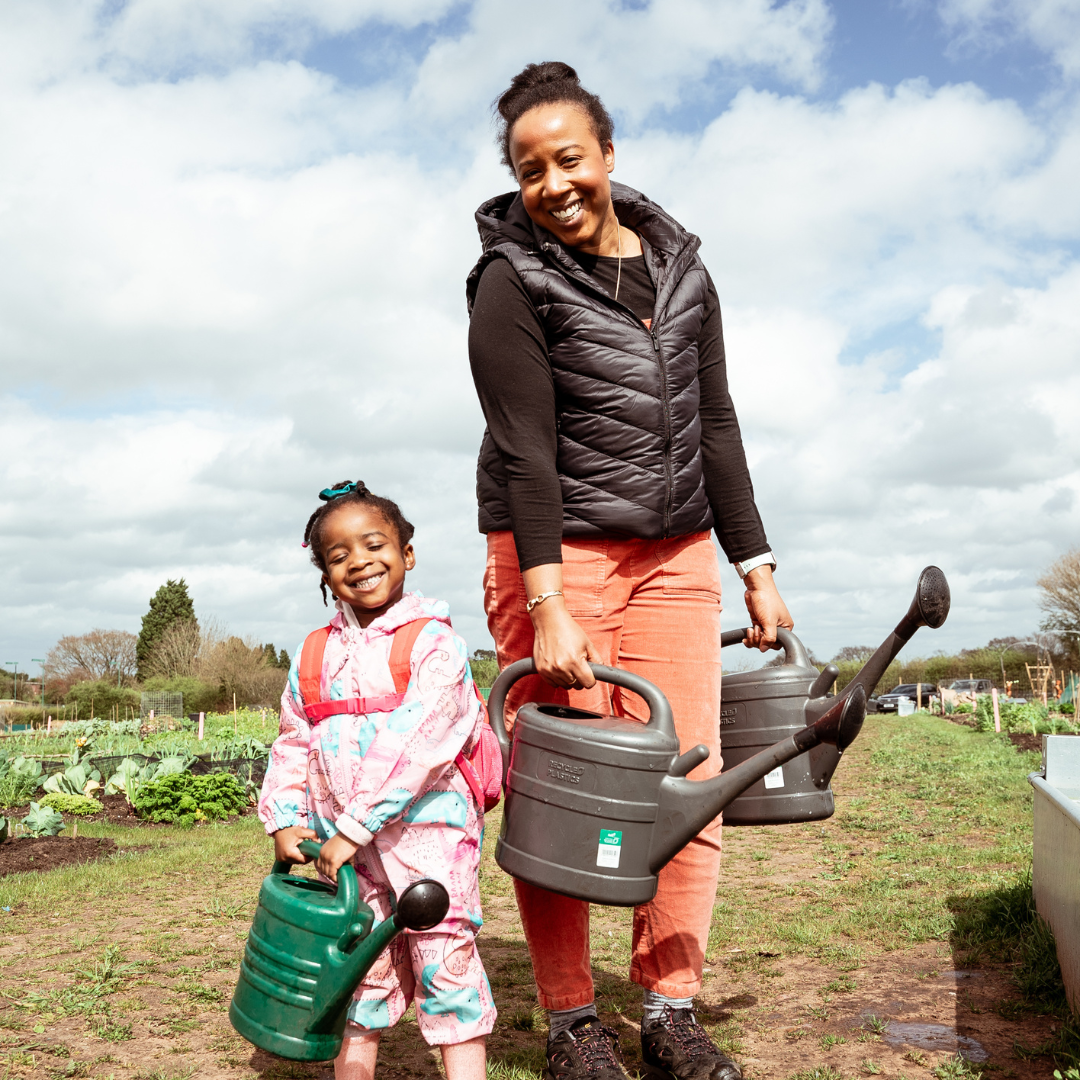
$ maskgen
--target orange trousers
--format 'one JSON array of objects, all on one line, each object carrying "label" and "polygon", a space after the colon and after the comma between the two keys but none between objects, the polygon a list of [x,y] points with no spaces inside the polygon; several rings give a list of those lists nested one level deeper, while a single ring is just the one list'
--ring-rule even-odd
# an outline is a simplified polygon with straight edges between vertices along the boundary
[{"label": "orange trousers", "polygon": [[[657,684],[672,704],[681,753],[700,742],[710,747],[710,758],[689,775],[700,780],[721,772],[719,729],[721,681],[720,579],[718,561],[708,532],[660,541],[565,538],[562,545],[564,598],[571,615],[578,621],[607,665],[624,668]],[[699,992],[720,864],[721,822],[719,816],[661,870],[656,898],[634,910],[631,979],[646,988],[670,997],[689,997]],[[590,1003],[594,996],[590,958],[588,904],[515,880],[517,900],[532,961],[541,1007],[565,1010]],[[488,556],[484,579],[485,608],[500,668],[532,654],[534,638],[512,532],[488,533]],[[647,721],[647,708],[638,696],[600,682],[592,690],[570,691],[553,688],[536,676],[520,680],[509,694],[506,711],[508,726],[525,701],[550,702]]]}]

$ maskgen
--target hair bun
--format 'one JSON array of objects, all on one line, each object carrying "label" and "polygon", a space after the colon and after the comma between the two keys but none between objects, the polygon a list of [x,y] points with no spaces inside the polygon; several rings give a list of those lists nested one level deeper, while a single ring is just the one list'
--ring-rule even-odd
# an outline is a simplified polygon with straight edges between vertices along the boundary
[{"label": "hair bun", "polygon": [[514,105],[518,99],[538,87],[561,82],[580,87],[580,81],[575,69],[566,63],[558,61],[550,61],[541,63],[530,63],[511,80],[510,87],[498,98],[497,109],[506,121],[514,111]]},{"label": "hair bun", "polygon": [[583,87],[574,68],[563,62],[528,63],[512,80],[509,87],[493,104],[498,116],[498,139],[504,164],[515,174],[510,155],[510,134],[518,119],[531,109],[540,106],[563,103],[574,105],[583,110],[599,144],[603,147],[612,141],[614,125],[600,98]]}]

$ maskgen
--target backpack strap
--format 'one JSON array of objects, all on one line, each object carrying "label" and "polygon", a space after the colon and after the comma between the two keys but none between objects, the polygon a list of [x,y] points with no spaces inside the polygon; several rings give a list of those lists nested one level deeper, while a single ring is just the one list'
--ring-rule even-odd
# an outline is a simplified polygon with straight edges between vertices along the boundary
[{"label": "backpack strap", "polygon": [[404,695],[412,674],[411,655],[419,634],[428,623],[433,621],[429,618],[422,618],[401,626],[395,631],[389,659],[389,665],[396,692]]},{"label": "backpack strap", "polygon": [[317,705],[321,700],[321,674],[325,649],[332,627],[328,625],[315,630],[308,635],[302,647],[299,669],[299,691],[306,713],[309,707]]},{"label": "backpack strap", "polygon": [[299,672],[299,687],[305,715],[313,723],[332,715],[343,714],[362,715],[377,712],[390,712],[401,705],[411,676],[411,653],[422,628],[432,619],[424,618],[405,624],[395,631],[390,653],[389,664],[396,693],[378,697],[354,698],[332,701],[322,701],[321,677],[324,653],[332,626],[322,627],[308,635],[302,648]]}]

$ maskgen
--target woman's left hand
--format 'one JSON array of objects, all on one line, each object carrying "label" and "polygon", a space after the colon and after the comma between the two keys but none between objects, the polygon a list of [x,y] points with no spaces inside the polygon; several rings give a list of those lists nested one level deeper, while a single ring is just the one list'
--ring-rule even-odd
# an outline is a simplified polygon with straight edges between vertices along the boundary
[{"label": "woman's left hand", "polygon": [[744,640],[746,648],[757,648],[763,651],[776,647],[777,637],[776,633],[777,627],[793,629],[794,624],[786,606],[776,587],[772,574],[772,567],[766,564],[756,568],[747,573],[743,581],[746,588],[745,599],[752,625]]},{"label": "woman's left hand", "polygon": [[338,869],[345,863],[351,860],[359,846],[346,838],[343,834],[339,833],[323,843],[320,854],[315,863],[317,871],[322,875],[336,882]]}]

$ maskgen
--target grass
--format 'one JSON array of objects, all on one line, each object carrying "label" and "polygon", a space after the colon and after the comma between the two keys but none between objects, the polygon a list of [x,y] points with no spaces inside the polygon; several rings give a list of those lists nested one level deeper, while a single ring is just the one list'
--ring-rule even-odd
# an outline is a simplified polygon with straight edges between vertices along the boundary
[{"label": "grass", "polygon": [[753,864],[761,865],[766,854],[774,868],[784,851],[813,852],[819,869],[813,879],[790,883],[777,876],[751,889],[721,890],[724,900],[716,906],[710,950],[738,946],[748,953],[804,954],[835,962],[869,948],[889,951],[929,941],[949,941],[955,929],[957,898],[978,896],[1014,880],[1017,872],[1031,863],[1031,794],[1025,778],[1031,764],[1008,743],[924,714],[906,718],[901,727],[894,719],[869,717],[866,724],[873,749],[866,764],[882,782],[865,785],[864,794],[838,800],[837,820],[842,838],[814,824],[767,830],[754,837]]}]

